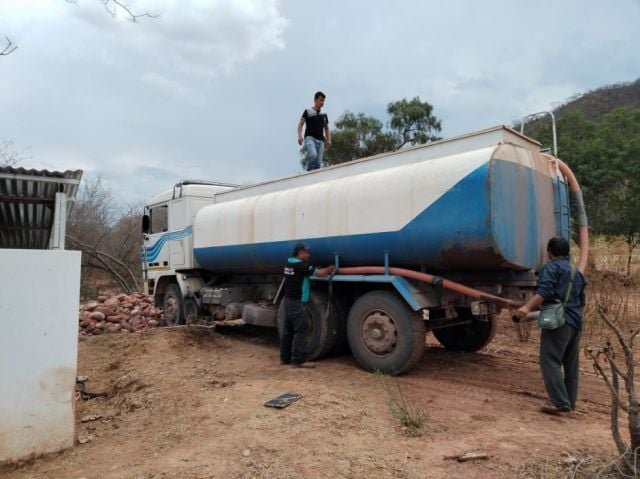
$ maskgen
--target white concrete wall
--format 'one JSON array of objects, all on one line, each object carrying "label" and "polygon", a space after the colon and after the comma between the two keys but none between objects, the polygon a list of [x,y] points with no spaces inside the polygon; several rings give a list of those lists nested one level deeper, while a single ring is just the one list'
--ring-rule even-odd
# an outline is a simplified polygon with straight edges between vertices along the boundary
[{"label": "white concrete wall", "polygon": [[77,363],[78,314],[80,279],[80,252],[59,250],[20,250],[0,249],[0,462],[16,460],[73,446],[74,438],[75,383]]}]

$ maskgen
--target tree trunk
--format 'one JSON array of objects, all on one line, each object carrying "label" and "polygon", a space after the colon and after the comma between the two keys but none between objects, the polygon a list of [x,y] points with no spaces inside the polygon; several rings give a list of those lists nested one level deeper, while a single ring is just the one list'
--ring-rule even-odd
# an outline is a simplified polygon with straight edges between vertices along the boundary
[{"label": "tree trunk", "polygon": [[632,459],[634,465],[638,463],[638,456],[640,452],[640,405],[636,403],[629,404],[628,423],[631,443]]},{"label": "tree trunk", "polygon": [[614,395],[612,395],[611,412],[611,425],[612,435],[620,456],[625,455],[629,449],[627,445],[621,437],[619,426],[619,379],[616,371],[612,364],[610,358],[611,370],[611,376]]}]

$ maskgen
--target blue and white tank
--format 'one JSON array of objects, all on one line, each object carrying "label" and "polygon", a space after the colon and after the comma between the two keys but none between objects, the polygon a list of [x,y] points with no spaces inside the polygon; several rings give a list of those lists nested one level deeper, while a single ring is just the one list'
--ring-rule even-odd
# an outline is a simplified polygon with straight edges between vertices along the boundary
[{"label": "blue and white tank", "polygon": [[216,195],[215,204],[203,207],[196,215],[193,227],[195,258],[200,267],[217,272],[279,272],[295,244],[301,240],[310,246],[312,264],[329,264],[337,253],[342,266],[383,264],[387,252],[390,265],[425,269],[429,271],[482,271],[538,269],[544,262],[546,243],[551,236],[565,235],[569,221],[566,188],[553,162],[539,152],[537,143],[505,127],[497,127],[463,137],[400,151]]}]

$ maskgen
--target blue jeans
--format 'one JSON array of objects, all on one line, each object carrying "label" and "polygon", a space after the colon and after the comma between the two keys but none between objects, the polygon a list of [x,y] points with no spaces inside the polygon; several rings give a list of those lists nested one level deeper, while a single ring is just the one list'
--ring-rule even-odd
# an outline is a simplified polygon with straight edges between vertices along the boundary
[{"label": "blue jeans", "polygon": [[315,138],[311,136],[306,136],[304,139],[304,146],[306,151],[307,165],[307,171],[315,170],[321,167],[323,158],[324,146],[324,141]]}]

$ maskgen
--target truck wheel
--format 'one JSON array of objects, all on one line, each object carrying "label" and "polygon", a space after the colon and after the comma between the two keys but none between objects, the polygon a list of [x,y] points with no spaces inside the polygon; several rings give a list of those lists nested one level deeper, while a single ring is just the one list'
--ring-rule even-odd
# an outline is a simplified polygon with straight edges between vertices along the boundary
[{"label": "truck wheel", "polygon": [[[325,292],[311,290],[309,301],[306,305],[306,309],[309,320],[308,331],[306,337],[306,360],[314,360],[327,356],[333,352],[336,346],[338,334],[338,315],[336,314],[337,308],[332,307],[327,318],[326,314],[327,310],[328,296]],[[281,339],[286,317],[284,305],[284,299],[279,306],[277,319],[279,336]]]},{"label": "truck wheel", "polygon": [[424,322],[421,316],[409,308],[401,299],[391,292],[383,291],[373,291],[362,296],[354,304],[349,313],[347,325],[347,334],[349,345],[354,356],[360,365],[365,369],[371,372],[377,371],[385,374],[396,375],[408,371],[421,359],[425,348],[425,339],[426,331]]},{"label": "truck wheel", "polygon": [[495,315],[491,315],[488,321],[482,321],[472,315],[470,308],[460,308],[456,310],[460,319],[470,319],[472,323],[448,328],[437,329],[433,331],[435,338],[447,349],[453,351],[465,351],[470,352],[479,350],[486,346],[493,338],[496,332],[497,326],[497,320]]},{"label": "truck wheel", "polygon": [[188,297],[183,299],[183,316],[186,324],[196,324],[201,316],[199,307],[197,301],[192,297]]},{"label": "truck wheel", "polygon": [[164,319],[167,326],[172,326],[184,324],[183,298],[178,284],[172,283],[167,288],[165,292],[163,304]]}]

